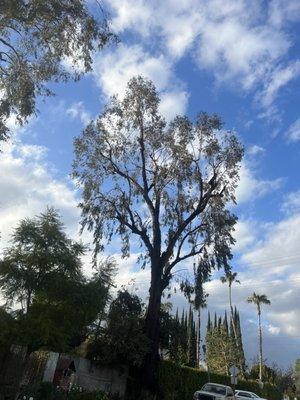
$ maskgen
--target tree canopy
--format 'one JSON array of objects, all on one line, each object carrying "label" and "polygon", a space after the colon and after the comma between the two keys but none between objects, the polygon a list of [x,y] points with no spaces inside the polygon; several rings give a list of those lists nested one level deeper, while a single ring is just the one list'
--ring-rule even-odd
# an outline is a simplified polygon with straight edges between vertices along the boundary
[{"label": "tree canopy", "polygon": [[242,147],[234,134],[223,130],[219,116],[200,113],[195,122],[186,117],[178,116],[168,124],[159,112],[159,96],[152,82],[140,77],[130,79],[124,99],[113,97],[98,118],[89,124],[75,143],[74,175],[83,191],[81,204],[83,226],[93,231],[96,255],[103,248],[105,240],[110,241],[116,234],[121,236],[123,256],[130,254],[130,237],[135,234],[143,247],[139,259],[143,267],[151,266],[150,294],[145,324],[147,336],[153,344],[144,365],[151,365],[152,373],[143,368],[148,379],[147,386],[151,388],[155,387],[154,379],[150,382],[158,355],[159,337],[159,315],[162,292],[169,285],[176,266],[191,257],[206,257],[208,269],[224,267],[228,271],[231,257],[231,245],[235,242],[231,234],[237,219],[226,207],[227,203],[235,200],[234,192],[237,185],[239,166],[243,153]]},{"label": "tree canopy", "polygon": [[215,115],[200,114],[194,124],[186,117],[176,117],[168,126],[158,110],[159,98],[154,85],[142,77],[136,77],[129,82],[126,97],[122,100],[114,97],[96,121],[89,124],[80,137],[75,140],[75,151],[74,174],[83,188],[83,199],[80,204],[83,216],[83,225],[94,231],[96,252],[103,249],[103,239],[111,240],[113,235],[120,234],[123,242],[122,252],[126,256],[130,251],[129,239],[132,233],[137,236],[145,246],[146,252],[140,254],[146,265],[159,256],[161,260],[160,272],[165,284],[169,283],[174,266],[190,257],[208,253],[208,247],[212,248],[210,262],[214,261],[218,268],[226,264],[226,259],[231,258],[230,247],[234,240],[230,234],[237,218],[225,208],[226,203],[234,200],[234,192],[238,179],[238,170],[243,151],[235,135],[223,130],[220,119]]},{"label": "tree canopy", "polygon": [[253,294],[247,298],[247,302],[249,303],[253,303],[257,308],[259,315],[261,312],[261,307],[263,304],[268,305],[272,304],[265,294],[260,295],[254,292],[253,293]]},{"label": "tree canopy", "polygon": [[14,231],[12,238],[12,245],[4,250],[4,256],[0,263],[0,287],[7,301],[11,302],[15,301],[21,304],[23,311],[28,312],[35,295],[47,288],[51,287],[50,283],[54,277],[58,283],[57,277],[79,279],[81,276],[81,261],[80,256],[84,255],[84,247],[80,242],[75,242],[68,238],[64,231],[64,227],[57,212],[50,207],[46,212],[35,218],[22,220]]},{"label": "tree canopy", "polygon": [[0,140],[6,139],[9,133],[7,125],[8,116],[14,115],[19,123],[23,123],[30,116],[36,112],[36,101],[38,95],[48,95],[52,93],[45,84],[50,81],[64,81],[72,77],[78,79],[82,73],[91,70],[93,50],[103,48],[113,36],[109,28],[107,19],[99,6],[101,19],[97,19],[90,13],[85,0],[2,0],[0,6]]},{"label": "tree canopy", "polygon": [[115,266],[113,260],[109,259],[101,265],[90,278],[86,278],[82,273],[80,256],[84,254],[84,247],[81,243],[75,242],[68,238],[64,231],[64,227],[57,212],[51,208],[36,218],[21,220],[13,235],[12,245],[4,251],[3,258],[0,262],[0,287],[7,304],[14,303],[15,311],[9,314],[2,308],[0,317],[5,321],[6,330],[5,339],[9,335],[14,344],[26,345],[30,351],[43,347],[56,351],[65,351],[70,348],[77,347],[89,334],[93,329],[92,325],[103,311],[107,303],[109,290],[112,283],[112,277]]},{"label": "tree canopy", "polygon": [[139,297],[130,293],[126,290],[122,290],[117,293],[116,298],[111,302],[106,320],[106,324],[102,329],[101,335],[96,338],[91,338],[88,348],[88,357],[93,359],[93,361],[100,364],[116,365],[139,366],[142,362],[144,356],[147,350],[148,341],[143,331],[143,325],[144,309],[143,304]]}]

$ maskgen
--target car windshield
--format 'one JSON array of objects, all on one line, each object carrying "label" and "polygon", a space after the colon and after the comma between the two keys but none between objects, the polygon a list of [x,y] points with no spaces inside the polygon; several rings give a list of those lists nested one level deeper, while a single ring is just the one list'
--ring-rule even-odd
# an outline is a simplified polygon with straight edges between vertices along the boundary
[{"label": "car windshield", "polygon": [[226,394],[226,388],[224,387],[211,384],[205,384],[202,389],[204,391],[215,393],[220,395],[225,396]]},{"label": "car windshield", "polygon": [[254,393],[251,392],[251,396],[255,398],[261,398],[259,396]]}]

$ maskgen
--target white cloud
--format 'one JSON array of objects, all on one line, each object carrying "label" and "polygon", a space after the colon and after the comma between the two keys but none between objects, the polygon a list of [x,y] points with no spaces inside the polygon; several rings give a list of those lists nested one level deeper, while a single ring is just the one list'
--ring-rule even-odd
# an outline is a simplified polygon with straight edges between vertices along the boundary
[{"label": "white cloud", "polygon": [[299,2],[295,0],[273,0],[264,5],[258,0],[213,0],[206,2],[199,0],[186,0],[179,2],[175,0],[156,1],[150,2],[143,0],[136,1],[131,0],[118,1],[114,0],[106,4],[111,8],[113,17],[113,26],[117,32],[127,31],[142,35],[145,44],[152,48],[154,39],[158,49],[170,62],[175,63],[190,51],[200,69],[206,69],[215,76],[217,82],[228,83],[246,92],[252,91],[259,101],[259,105],[266,109],[270,108],[278,95],[278,91],[298,75],[299,64],[297,60],[287,64],[286,57],[295,39],[288,34],[289,24],[299,18]]},{"label": "white cloud", "polygon": [[290,142],[295,142],[300,141],[300,118],[295,121],[295,122],[291,124],[286,133],[287,140]]},{"label": "white cloud", "polygon": [[144,51],[140,45],[128,46],[121,44],[116,51],[99,56],[95,61],[94,72],[97,82],[106,96],[111,96],[117,94],[121,96],[124,95],[127,83],[133,76],[142,75],[152,80],[156,85],[159,90],[164,90],[172,76],[172,67],[169,61],[162,55],[158,57],[153,56]]},{"label": "white cloud", "polygon": [[144,51],[142,47],[138,45],[128,46],[121,44],[114,52],[100,55],[95,59],[94,68],[94,74],[96,81],[105,95],[108,97],[117,94],[122,97],[125,93],[127,82],[133,77],[137,75],[141,75],[153,81],[161,95],[161,110],[168,119],[179,113],[184,114],[187,105],[188,95],[184,89],[182,82],[175,78],[170,61],[162,55],[156,57]]},{"label": "white cloud", "polygon": [[247,154],[253,156],[264,153],[265,151],[266,150],[262,147],[257,145],[255,145],[251,146],[247,151]]},{"label": "white cloud", "polygon": [[277,96],[280,89],[285,86],[292,80],[299,76],[300,72],[300,61],[296,61],[285,67],[275,69],[272,73],[264,86],[265,86],[262,92],[259,93],[260,100],[263,107],[268,108],[272,105]]},{"label": "white cloud", "polygon": [[269,20],[271,24],[277,27],[281,27],[285,23],[288,21],[295,22],[300,19],[300,2],[297,0],[274,0],[270,2],[269,13]]},{"label": "white cloud", "polygon": [[0,168],[1,172],[0,179],[1,192],[0,207],[0,219],[1,247],[6,246],[13,229],[21,219],[28,217],[32,217],[45,210],[47,205],[60,209],[69,232],[73,236],[77,233],[79,216],[79,213],[76,207],[77,203],[75,196],[75,192],[67,182],[55,179],[50,167],[45,161],[45,157],[47,149],[41,146],[31,145],[24,145],[19,142],[8,145],[6,149],[0,155]]},{"label": "white cloud", "polygon": [[253,226],[251,221],[241,220],[239,220],[235,226],[234,238],[236,239],[236,243],[234,247],[234,250],[238,251],[242,251],[250,245],[255,241],[255,230]]},{"label": "white cloud", "polygon": [[280,332],[281,331],[280,328],[271,324],[270,323],[267,327],[268,330],[271,335],[278,335]]},{"label": "white cloud", "polygon": [[151,23],[151,19],[153,18],[152,11],[149,5],[145,1],[141,0],[135,0],[134,2],[130,0],[124,0],[120,2],[119,0],[110,0],[109,6],[118,12],[112,20],[112,29],[118,33],[130,28],[135,30],[144,36],[148,36]]},{"label": "white cloud", "polygon": [[290,193],[286,195],[283,203],[282,210],[289,214],[294,213],[300,213],[300,190],[298,190],[298,191]]},{"label": "white cloud", "polygon": [[[253,250],[243,255],[243,260],[244,262],[259,266],[273,264],[274,268],[279,268],[276,270],[280,273],[282,267],[284,269],[289,266],[291,262],[293,263],[294,259],[300,256],[299,250],[300,234],[300,214],[295,214],[281,221],[277,224],[273,224],[268,231],[267,229],[266,237]],[[275,270],[270,270],[272,274]]]},{"label": "white cloud", "polygon": [[182,91],[170,91],[166,92],[161,95],[160,112],[164,115],[167,120],[171,120],[173,118],[177,115],[182,115],[186,109],[187,107],[188,99],[188,95],[186,92]]},{"label": "white cloud", "polygon": [[253,173],[247,165],[243,162],[240,172],[240,181],[236,191],[237,202],[240,203],[252,200],[256,200],[256,199],[265,195],[268,193],[278,189],[282,186],[283,180],[282,178],[278,178],[273,180],[264,180],[256,178]]},{"label": "white cloud", "polygon": [[84,126],[88,124],[89,123],[91,119],[91,115],[89,111],[87,111],[82,101],[79,102],[73,103],[66,111],[67,115],[68,115],[73,118],[77,118],[81,121]]}]

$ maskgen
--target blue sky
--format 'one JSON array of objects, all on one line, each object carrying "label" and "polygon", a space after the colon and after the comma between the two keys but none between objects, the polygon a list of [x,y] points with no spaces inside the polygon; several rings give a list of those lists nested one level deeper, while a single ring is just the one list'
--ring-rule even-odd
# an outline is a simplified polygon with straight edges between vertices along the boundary
[{"label": "blue sky", "polygon": [[[85,124],[98,113],[112,93],[123,93],[127,81],[135,74],[142,74],[153,80],[161,94],[161,111],[168,120],[178,113],[188,114],[193,119],[199,111],[216,112],[221,116],[227,129],[235,131],[244,143],[246,152],[241,171],[241,181],[237,192],[238,206],[234,209],[240,219],[237,227],[234,266],[240,273],[241,284],[234,289],[234,302],[241,311],[247,357],[249,361],[257,354],[255,309],[244,301],[253,290],[267,294],[273,304],[264,310],[265,356],[270,364],[274,361],[285,366],[291,365],[300,354],[300,192],[299,165],[300,143],[300,0],[212,0],[208,1],[184,0],[147,1],[143,0],[113,0],[104,3],[112,18],[112,27],[121,39],[119,44],[94,55],[94,71],[79,82],[52,86],[56,93],[55,97],[40,101],[38,115],[23,128],[15,127],[13,117],[10,123],[14,132],[14,140],[6,146],[0,157],[2,195],[0,201],[0,229],[2,236],[2,247],[6,245],[12,228],[20,218],[36,215],[48,204],[60,209],[69,232],[73,237],[77,237],[79,213],[76,207],[79,197],[69,176],[73,157],[73,138],[79,134]],[[149,271],[139,271],[134,265],[137,255],[132,255],[129,260],[121,260],[117,240],[111,250],[119,261],[119,284],[127,283],[133,277],[142,296],[146,294]],[[210,310],[223,312],[227,305],[226,289],[216,277],[208,285]],[[178,294],[172,300],[175,306],[183,307],[184,301]],[[64,63],[68,69],[71,63],[67,59]],[[94,2],[89,0],[90,6],[94,11]]]}]

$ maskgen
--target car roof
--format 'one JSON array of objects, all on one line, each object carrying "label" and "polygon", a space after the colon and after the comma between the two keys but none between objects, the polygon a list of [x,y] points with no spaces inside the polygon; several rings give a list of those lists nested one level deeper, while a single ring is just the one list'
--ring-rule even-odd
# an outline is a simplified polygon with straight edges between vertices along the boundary
[{"label": "car roof", "polygon": [[253,392],[241,389],[236,389],[235,392],[240,392],[251,393],[251,394],[255,392]]},{"label": "car roof", "polygon": [[204,385],[208,384],[212,385],[226,388],[230,388],[230,386],[228,386],[216,383],[211,382],[208,382],[202,386],[206,386]]}]

